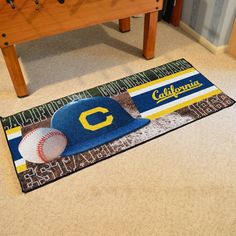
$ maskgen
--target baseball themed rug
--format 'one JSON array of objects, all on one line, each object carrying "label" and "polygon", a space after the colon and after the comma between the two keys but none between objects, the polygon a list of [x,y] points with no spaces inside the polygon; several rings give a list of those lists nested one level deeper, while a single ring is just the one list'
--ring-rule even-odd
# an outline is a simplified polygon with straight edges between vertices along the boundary
[{"label": "baseball themed rug", "polygon": [[18,179],[23,192],[28,192],[66,176],[152,139],[233,105],[235,101],[229,97],[207,79],[188,62],[184,58],[158,67],[142,72],[84,91],[35,107],[1,119]]}]

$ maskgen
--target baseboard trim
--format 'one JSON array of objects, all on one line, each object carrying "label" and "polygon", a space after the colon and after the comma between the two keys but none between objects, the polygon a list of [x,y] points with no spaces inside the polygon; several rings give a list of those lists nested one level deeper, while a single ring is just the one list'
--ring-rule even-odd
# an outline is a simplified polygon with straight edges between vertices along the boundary
[{"label": "baseboard trim", "polygon": [[192,36],[198,42],[214,54],[218,54],[226,52],[227,50],[228,45],[216,46],[209,41],[205,38],[199,34],[191,28],[185,23],[182,21],[180,21],[180,28],[184,30],[184,31]]}]

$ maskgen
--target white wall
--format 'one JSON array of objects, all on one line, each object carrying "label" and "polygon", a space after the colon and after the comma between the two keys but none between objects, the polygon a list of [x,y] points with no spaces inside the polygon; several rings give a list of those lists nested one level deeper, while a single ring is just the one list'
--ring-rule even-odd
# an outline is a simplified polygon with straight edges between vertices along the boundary
[{"label": "white wall", "polygon": [[228,41],[232,28],[236,13],[236,0],[184,0],[183,10],[182,15],[182,21],[188,25],[194,30],[212,43],[217,46],[226,45]]}]

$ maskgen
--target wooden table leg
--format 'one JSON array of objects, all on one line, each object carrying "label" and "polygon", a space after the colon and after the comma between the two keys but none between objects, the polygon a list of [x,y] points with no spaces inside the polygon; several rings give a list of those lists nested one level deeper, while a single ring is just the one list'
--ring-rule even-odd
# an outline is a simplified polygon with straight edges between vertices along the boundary
[{"label": "wooden table leg", "polygon": [[25,83],[23,75],[21,70],[17,56],[15,47],[12,44],[11,46],[3,48],[1,48],[6,64],[12,81],[15,89],[15,91],[18,97],[23,97],[28,95],[28,92],[27,87]]},{"label": "wooden table leg", "polygon": [[183,7],[183,0],[177,0],[172,13],[171,19],[171,23],[175,26],[179,26],[181,18],[182,11]]},{"label": "wooden table leg", "polygon": [[144,25],[144,30],[143,49],[143,54],[146,59],[152,59],[155,55],[155,45],[156,41],[157,23],[157,11],[149,13],[147,13],[145,14]]},{"label": "wooden table leg", "polygon": [[123,33],[125,32],[129,32],[130,30],[130,17],[122,19],[119,20],[119,31]]}]

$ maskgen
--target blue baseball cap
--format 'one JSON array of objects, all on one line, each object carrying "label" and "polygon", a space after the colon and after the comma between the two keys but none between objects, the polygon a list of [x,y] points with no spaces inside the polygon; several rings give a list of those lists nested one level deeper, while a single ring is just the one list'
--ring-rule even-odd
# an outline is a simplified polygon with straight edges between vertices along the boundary
[{"label": "blue baseball cap", "polygon": [[55,112],[51,120],[51,127],[61,131],[67,138],[67,146],[61,156],[65,156],[77,154],[99,146],[132,132],[148,124],[151,120],[143,118],[133,118],[116,100],[106,97],[94,97],[74,101],[64,106]]}]

